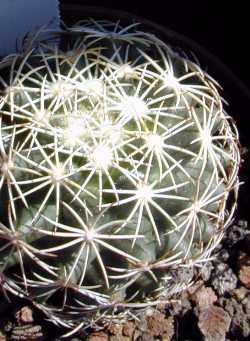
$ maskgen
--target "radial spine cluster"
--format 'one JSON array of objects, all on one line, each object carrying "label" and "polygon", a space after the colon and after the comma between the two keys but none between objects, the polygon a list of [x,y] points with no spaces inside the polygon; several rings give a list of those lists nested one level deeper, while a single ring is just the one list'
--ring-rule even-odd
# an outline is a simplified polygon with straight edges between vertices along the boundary
[{"label": "radial spine cluster", "polygon": [[59,33],[59,44],[40,43],[34,47],[3,59],[0,65],[0,246],[0,273],[2,289],[32,299],[54,322],[71,328],[132,314],[137,309],[166,300],[172,291],[183,288],[185,284],[180,281],[177,288],[172,285],[171,270],[180,267],[201,266],[219,242],[232,217],[238,187],[239,147],[237,130],[231,117],[225,112],[217,83],[195,63],[181,57],[157,37],[140,30],[140,25],[121,26],[119,22],[85,20]]}]

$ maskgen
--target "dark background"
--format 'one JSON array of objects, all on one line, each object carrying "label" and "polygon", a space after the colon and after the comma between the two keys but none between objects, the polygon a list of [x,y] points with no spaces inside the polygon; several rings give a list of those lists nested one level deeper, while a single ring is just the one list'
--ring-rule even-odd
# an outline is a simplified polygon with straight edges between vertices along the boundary
[{"label": "dark background", "polygon": [[144,0],[124,1],[118,0],[114,1],[110,0],[103,1],[93,0],[61,0],[61,4],[79,4],[91,6],[100,6],[113,9],[124,10],[153,21],[188,37],[200,44],[216,56],[227,66],[250,88],[250,59],[249,55],[250,41],[250,12],[247,5],[249,1],[237,0],[239,1],[209,0],[202,0],[198,1],[192,0],[150,0]]}]

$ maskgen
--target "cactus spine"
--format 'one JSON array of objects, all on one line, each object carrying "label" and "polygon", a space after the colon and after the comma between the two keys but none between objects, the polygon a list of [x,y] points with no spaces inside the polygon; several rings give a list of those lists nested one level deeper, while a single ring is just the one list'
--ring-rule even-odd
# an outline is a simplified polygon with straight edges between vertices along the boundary
[{"label": "cactus spine", "polygon": [[167,299],[172,292],[185,286],[184,282],[174,286],[170,269],[199,266],[207,259],[220,240],[224,230],[232,218],[238,186],[239,151],[237,130],[232,119],[225,112],[217,83],[196,64],[180,56],[154,35],[140,31],[138,24],[122,27],[116,22],[85,20],[60,33],[64,44],[50,45],[42,43],[19,54],[7,57],[0,64],[1,95],[0,100],[0,188],[1,210],[0,237],[0,262],[4,288],[17,294],[30,297],[55,322],[71,328],[98,320],[107,321],[115,310],[117,318],[123,317],[139,308]]}]

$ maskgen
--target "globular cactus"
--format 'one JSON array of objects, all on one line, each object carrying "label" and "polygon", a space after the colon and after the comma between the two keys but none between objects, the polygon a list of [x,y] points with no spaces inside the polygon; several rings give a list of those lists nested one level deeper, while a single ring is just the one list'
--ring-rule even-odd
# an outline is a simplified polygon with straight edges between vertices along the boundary
[{"label": "globular cactus", "polygon": [[122,318],[140,308],[155,304],[167,299],[172,291],[185,286],[181,281],[173,289],[172,270],[187,267],[202,266],[220,240],[233,215],[238,186],[237,174],[240,160],[237,130],[232,119],[225,112],[217,83],[196,64],[180,56],[153,34],[140,31],[138,24],[123,27],[117,22],[86,20],[60,33],[60,41],[53,44],[40,43],[17,54],[4,58],[0,65],[1,96],[0,101],[0,195],[1,199],[0,258],[2,285],[6,290],[29,298],[57,323],[70,327],[81,326],[96,321],[104,322],[112,318]]}]

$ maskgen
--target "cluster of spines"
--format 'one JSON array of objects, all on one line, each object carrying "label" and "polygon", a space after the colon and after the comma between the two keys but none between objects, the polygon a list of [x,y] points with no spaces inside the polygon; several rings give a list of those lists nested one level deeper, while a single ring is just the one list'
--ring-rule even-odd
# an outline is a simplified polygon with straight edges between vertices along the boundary
[{"label": "cluster of spines", "polygon": [[[4,95],[0,98],[1,121],[0,151],[0,188],[7,192],[7,226],[0,224],[0,238],[6,241],[1,248],[0,252],[9,252],[2,265],[2,274],[15,261],[19,262],[24,292],[41,289],[40,297],[52,294],[65,287],[62,311],[67,301],[67,287],[93,302],[89,305],[78,301],[75,309],[94,310],[113,305],[109,289],[112,281],[112,288],[122,292],[146,273],[159,285],[148,299],[142,295],[146,302],[166,294],[165,284],[169,279],[168,272],[160,271],[175,266],[198,265],[205,261],[220,239],[225,222],[230,220],[232,213],[227,212],[226,202],[231,189],[237,190],[237,174],[239,159],[237,131],[231,119],[225,114],[215,82],[192,62],[179,58],[165,45],[152,35],[135,30],[136,24],[123,28],[117,23],[87,21],[78,24],[70,30],[73,37],[73,47],[63,52],[58,47],[41,45],[36,51],[30,50],[20,60],[20,56],[12,57],[9,78],[0,77]],[[137,258],[133,251],[145,238],[145,232],[155,243],[154,249],[160,250],[168,237],[171,248],[159,253],[161,257],[144,259]],[[101,272],[103,284],[85,285],[84,281],[90,260],[95,257]],[[73,247],[79,247],[69,268],[50,264],[58,252],[66,252]],[[105,265],[99,250],[105,250],[126,261],[127,267]],[[39,236],[59,240],[55,245],[39,248],[33,243]],[[122,297],[120,304],[125,307],[136,306],[137,291],[130,297]],[[23,257],[31,259],[37,268],[28,279]],[[31,218],[26,219],[18,217],[20,209],[30,211]],[[159,226],[158,216],[168,224],[164,234]],[[71,216],[74,223],[70,225],[61,219],[62,214]],[[163,201],[168,203],[174,214],[169,213],[167,208],[160,205]],[[34,206],[32,202],[34,195],[39,196],[39,206]],[[210,232],[208,242],[202,240],[207,228]],[[81,265],[81,272],[76,281],[72,279]],[[132,247],[125,249],[120,244],[129,241]],[[202,227],[199,215],[205,216]]]}]

